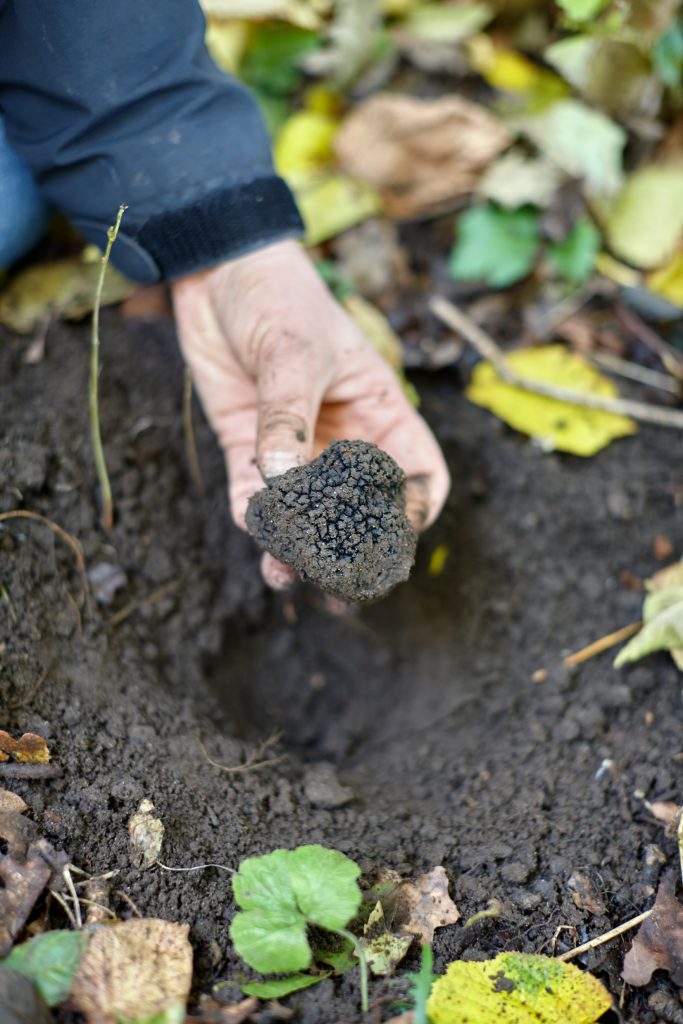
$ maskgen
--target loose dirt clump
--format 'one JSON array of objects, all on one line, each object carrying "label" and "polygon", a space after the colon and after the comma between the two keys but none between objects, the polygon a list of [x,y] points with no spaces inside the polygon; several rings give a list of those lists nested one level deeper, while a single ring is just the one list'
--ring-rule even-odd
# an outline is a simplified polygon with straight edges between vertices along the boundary
[{"label": "loose dirt clump", "polygon": [[346,440],[333,442],[318,458],[306,466],[296,467],[269,481],[266,488],[256,493],[249,502],[247,526],[259,545],[327,592],[349,603],[355,603],[379,597],[407,578],[414,564],[416,537],[405,514],[405,475],[390,456],[371,442]]}]

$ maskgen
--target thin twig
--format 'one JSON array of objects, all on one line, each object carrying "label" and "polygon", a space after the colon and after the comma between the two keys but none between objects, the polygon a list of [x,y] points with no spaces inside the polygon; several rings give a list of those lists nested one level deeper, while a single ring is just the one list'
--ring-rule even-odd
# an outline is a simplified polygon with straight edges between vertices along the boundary
[{"label": "thin twig", "polygon": [[561,961],[568,961],[609,941],[615,938],[637,926],[647,919],[653,912],[654,908],[652,908],[609,931],[555,958]]},{"label": "thin twig", "polygon": [[192,414],[192,401],[193,387],[192,376],[188,366],[184,372],[183,395],[183,424],[186,458],[193,483],[199,495],[204,496],[205,492],[205,486],[197,451]]},{"label": "thin twig", "polygon": [[125,891],[121,890],[116,890],[115,894],[122,898],[131,909],[135,915],[139,918],[143,917],[142,913],[129,895]]},{"label": "thin twig", "polygon": [[212,759],[207,750],[205,745],[200,738],[199,742],[203,753],[206,759],[211,765],[228,774],[237,774],[260,769],[280,763],[284,760],[284,756],[279,756],[267,759],[259,760],[267,748],[277,743],[282,738],[282,732],[276,732],[263,742],[251,753],[243,764],[232,766],[224,765]]},{"label": "thin twig", "polygon": [[72,550],[82,577],[84,591],[88,592],[89,587],[84,559],[79,542],[74,537],[52,520],[38,513],[28,510],[16,510],[0,514],[0,522],[15,518],[24,518],[39,522],[46,526],[66,543]]},{"label": "thin twig", "polygon": [[187,574],[165,584],[149,594],[139,599],[134,600],[130,602],[110,617],[109,622],[111,626],[117,626],[127,619],[132,613],[142,607],[155,604],[176,590],[186,578]]},{"label": "thin twig", "polygon": [[121,222],[126,206],[122,204],[118,210],[116,221],[107,231],[107,244],[102,259],[96,290],[92,321],[91,350],[91,366],[89,396],[89,406],[92,444],[102,502],[102,523],[105,529],[110,530],[113,524],[113,500],[101,436],[99,413],[98,381],[99,377],[99,318],[104,281],[112,247],[118,234]]},{"label": "thin twig", "polygon": [[156,860],[156,865],[166,871],[181,872],[192,872],[212,868],[216,868],[231,873],[235,873],[235,869],[228,866],[216,863],[208,863],[187,867],[182,867],[168,866]]},{"label": "thin twig", "polygon": [[570,667],[578,665],[607,650],[634,635],[643,626],[641,621],[623,627],[602,637],[583,648],[563,659],[563,665]]},{"label": "thin twig", "polygon": [[435,315],[452,329],[463,336],[478,351],[481,356],[491,362],[504,382],[520,389],[574,405],[591,408],[618,415],[627,416],[641,421],[683,430],[683,410],[674,410],[632,400],[609,398],[595,394],[579,392],[518,375],[509,365],[504,353],[493,339],[458,308],[440,296],[434,296],[430,301],[430,306]]},{"label": "thin twig", "polygon": [[658,335],[634,310],[627,308],[621,304],[616,304],[616,316],[622,325],[635,339],[640,341],[657,354],[668,371],[678,379],[683,380],[683,356],[672,346]]},{"label": "thin twig", "polygon": [[622,359],[610,353],[596,350],[588,355],[589,360],[610,373],[665,391],[678,397],[681,396],[682,385],[681,381],[673,376],[656,371],[627,360]]},{"label": "thin twig", "polygon": [[74,907],[74,914],[76,921],[76,926],[78,930],[82,929],[83,925],[78,894],[76,892],[70,870],[70,865],[68,864],[62,868],[62,875],[72,900]]}]

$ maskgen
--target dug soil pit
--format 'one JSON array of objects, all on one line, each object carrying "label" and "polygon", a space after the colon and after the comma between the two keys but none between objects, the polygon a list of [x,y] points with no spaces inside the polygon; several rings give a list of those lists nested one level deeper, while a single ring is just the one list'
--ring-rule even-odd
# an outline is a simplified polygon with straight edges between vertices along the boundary
[{"label": "dug soil pit", "polygon": [[246,520],[249,531],[260,546],[281,561],[297,570],[303,580],[309,581],[341,600],[356,603],[377,598],[408,578],[414,562],[417,539],[405,514],[405,474],[388,454],[369,441],[333,441],[321,455],[306,466],[296,467],[273,479],[250,499]]},{"label": "dug soil pit", "polygon": [[[545,454],[463,399],[455,370],[416,379],[425,412],[446,450],[454,484],[444,515],[420,542],[413,577],[382,601],[333,617],[318,590],[305,584],[286,596],[267,592],[259,578],[257,545],[229,522],[222,457],[199,413],[194,412],[206,497],[196,494],[185,467],[181,410],[182,372],[170,323],[134,327],[111,312],[103,317],[102,425],[116,503],[116,524],[108,534],[100,528],[87,422],[88,327],[53,327],[42,363],[24,364],[28,340],[0,338],[1,510],[29,509],[47,516],[79,538],[92,581],[88,597],[71,549],[41,523],[15,519],[0,524],[1,727],[44,735],[63,776],[33,782],[0,779],[25,799],[41,833],[86,872],[116,871],[111,907],[123,918],[139,912],[191,924],[197,993],[221,981],[220,998],[233,1001],[246,971],[231,947],[227,930],[234,910],[229,873],[244,857],[278,848],[318,842],[352,855],[368,877],[385,867],[409,877],[444,864],[462,920],[435,933],[435,969],[458,957],[481,959],[505,950],[559,953],[649,908],[665,861],[677,865],[676,845],[642,800],[680,801],[683,778],[680,675],[668,656],[658,654],[620,673],[612,670],[610,651],[570,670],[562,655],[640,617],[643,596],[636,582],[659,568],[652,545],[657,534],[683,552],[680,434],[647,427],[589,460]],[[360,1018],[356,970],[288,998],[297,1024],[355,1024]],[[143,798],[151,799],[166,830],[160,861],[183,872],[134,866],[126,824]],[[649,1001],[675,991],[660,972],[652,986],[624,991],[623,1022],[653,1024],[661,1018]],[[626,935],[582,958],[619,1001]],[[370,982],[377,1019],[388,1020],[408,985],[400,978]],[[499,899],[501,912],[466,929],[462,922]]]}]

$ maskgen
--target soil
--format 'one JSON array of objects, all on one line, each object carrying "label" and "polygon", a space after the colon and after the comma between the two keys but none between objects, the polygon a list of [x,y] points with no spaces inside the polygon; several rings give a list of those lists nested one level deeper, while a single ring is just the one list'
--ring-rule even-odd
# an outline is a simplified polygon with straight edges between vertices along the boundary
[{"label": "soil", "polygon": [[343,601],[354,603],[378,598],[409,577],[415,558],[416,538],[405,512],[405,474],[388,454],[373,444],[360,440],[339,440],[331,443],[326,450],[306,466],[296,467],[273,479],[250,499],[246,518],[248,530],[260,546],[299,572],[301,579],[310,582]]},{"label": "soil", "polygon": [[[556,934],[558,951],[603,932],[649,906],[665,857],[675,864],[675,844],[647,811],[642,798],[680,801],[683,751],[680,674],[665,654],[616,673],[608,653],[570,671],[561,655],[639,617],[642,597],[632,581],[659,568],[651,548],[658,534],[683,551],[681,435],[647,427],[589,460],[545,454],[464,400],[455,370],[414,379],[450,462],[454,484],[445,514],[420,543],[412,579],[376,604],[333,616],[320,593],[306,584],[287,596],[267,592],[259,579],[257,546],[230,524],[221,455],[198,411],[195,419],[207,495],[197,496],[186,470],[181,415],[182,372],[170,323],[136,326],[110,311],[103,319],[102,423],[118,510],[110,535],[100,529],[87,427],[88,327],[52,327],[42,363],[23,365],[27,340],[0,338],[1,508],[40,511],[80,538],[88,568],[116,566],[117,588],[110,606],[87,597],[70,549],[43,525],[20,519],[0,527],[2,725],[16,733],[32,730],[46,736],[64,775],[51,781],[3,782],[26,800],[42,833],[87,872],[118,871],[114,908],[129,917],[129,899],[144,913],[191,924],[198,993],[223,980],[222,999],[231,997],[244,970],[230,949],[227,927],[233,911],[229,873],[214,867],[185,873],[131,866],[126,823],[144,796],[152,799],[166,828],[162,863],[175,867],[215,863],[234,867],[246,855],[318,841],[355,857],[367,876],[385,866],[409,876],[443,863],[463,920],[498,898],[503,913],[468,929],[459,924],[436,932],[436,970],[455,957],[482,958],[510,949],[551,953]],[[355,972],[290,997],[301,1024],[335,1024],[360,1020],[357,976]],[[654,1024],[670,982],[660,974],[652,987],[626,990],[622,1021]],[[624,938],[596,950],[583,960],[620,998]],[[284,758],[259,770],[228,774],[206,760],[237,766],[276,730],[283,734],[264,754]],[[380,1020],[388,1018],[407,985],[399,979],[371,982]],[[429,574],[431,554],[441,544],[449,551],[442,573]],[[592,902],[575,894],[581,885],[590,887]]]}]

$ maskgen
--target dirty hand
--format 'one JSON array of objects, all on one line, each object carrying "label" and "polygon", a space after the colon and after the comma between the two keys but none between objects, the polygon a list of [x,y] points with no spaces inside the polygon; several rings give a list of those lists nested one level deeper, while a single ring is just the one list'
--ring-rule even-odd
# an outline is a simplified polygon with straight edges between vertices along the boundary
[{"label": "dirty hand", "polygon": [[[407,474],[407,513],[416,531],[432,524],[443,506],[449,487],[448,471],[441,450],[427,425],[408,402],[394,373],[331,295],[299,243],[282,241],[173,283],[173,299],[181,347],[206,413],[227,457],[232,514],[243,529],[248,499],[267,479],[312,459],[333,439],[362,439],[376,443],[394,458]],[[287,586],[297,575],[267,554],[261,566],[266,582],[277,589]]]}]

